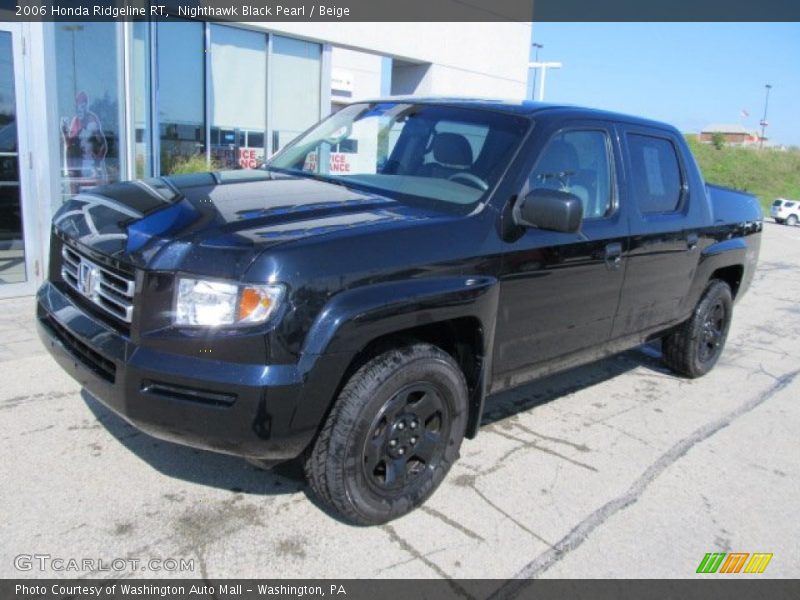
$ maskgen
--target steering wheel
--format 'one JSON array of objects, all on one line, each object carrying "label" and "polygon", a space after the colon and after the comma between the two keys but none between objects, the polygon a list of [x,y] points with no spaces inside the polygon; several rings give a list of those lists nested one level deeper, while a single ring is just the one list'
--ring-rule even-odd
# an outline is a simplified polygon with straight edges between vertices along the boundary
[{"label": "steering wheel", "polygon": [[446,178],[449,180],[454,181],[458,179],[462,179],[468,182],[477,188],[483,191],[488,190],[488,184],[482,179],[473,174],[465,172],[458,172]]}]

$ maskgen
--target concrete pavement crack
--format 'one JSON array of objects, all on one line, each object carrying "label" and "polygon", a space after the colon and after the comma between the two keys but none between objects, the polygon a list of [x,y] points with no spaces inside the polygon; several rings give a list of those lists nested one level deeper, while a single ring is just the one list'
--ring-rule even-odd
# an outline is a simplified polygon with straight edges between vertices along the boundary
[{"label": "concrete pavement crack", "polygon": [[476,485],[472,484],[471,487],[489,506],[506,517],[521,529],[551,548],[554,546],[545,539],[530,529],[506,511],[504,510],[489,499]]},{"label": "concrete pavement crack", "polygon": [[775,383],[758,395],[724,416],[701,427],[673,446],[653,463],[638,477],[624,494],[608,502],[585,518],[550,549],[541,554],[518,571],[511,580],[499,588],[489,597],[493,599],[515,597],[522,589],[530,584],[529,579],[536,578],[583,544],[592,532],[607,521],[612,516],[636,502],[650,484],[668,468],[695,446],[727,427],[738,418],[750,412],[790,385],[799,374],[800,370],[795,370],[775,378]]},{"label": "concrete pavement crack", "polygon": [[525,448],[532,448],[562,459],[575,465],[597,473],[597,469],[593,466],[583,462],[575,460],[551,449],[541,446],[534,441],[528,440],[494,429],[486,429],[490,432],[505,438],[518,442]]},{"label": "concrete pavement crack", "polygon": [[381,529],[386,532],[392,541],[396,543],[411,556],[419,560],[437,573],[441,578],[445,580],[451,589],[457,594],[469,600],[475,600],[473,596],[470,594],[437,564],[433,561],[423,554],[397,533],[395,529],[389,524],[384,524]]},{"label": "concrete pavement crack", "polygon": [[420,507],[423,512],[424,512],[466,535],[466,536],[481,542],[486,541],[483,537],[442,513],[426,505]]}]

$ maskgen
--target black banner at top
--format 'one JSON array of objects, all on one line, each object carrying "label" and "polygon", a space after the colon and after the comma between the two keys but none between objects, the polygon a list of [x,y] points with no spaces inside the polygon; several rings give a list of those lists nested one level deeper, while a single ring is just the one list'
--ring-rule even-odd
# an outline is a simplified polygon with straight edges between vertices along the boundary
[{"label": "black banner at top", "polygon": [[561,21],[605,21],[609,22],[656,21],[800,21],[800,2],[795,0],[454,0],[0,0],[0,21],[114,21],[188,19],[204,21],[298,22],[309,21],[393,22],[402,21],[420,22]]}]

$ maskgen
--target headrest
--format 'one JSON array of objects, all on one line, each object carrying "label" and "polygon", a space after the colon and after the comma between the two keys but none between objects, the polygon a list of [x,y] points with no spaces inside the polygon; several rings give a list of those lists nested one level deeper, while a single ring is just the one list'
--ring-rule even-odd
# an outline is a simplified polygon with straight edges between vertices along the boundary
[{"label": "headrest", "polygon": [[472,166],[473,158],[471,146],[465,136],[459,134],[442,132],[435,135],[432,147],[434,160],[438,163],[444,165],[463,168]]}]

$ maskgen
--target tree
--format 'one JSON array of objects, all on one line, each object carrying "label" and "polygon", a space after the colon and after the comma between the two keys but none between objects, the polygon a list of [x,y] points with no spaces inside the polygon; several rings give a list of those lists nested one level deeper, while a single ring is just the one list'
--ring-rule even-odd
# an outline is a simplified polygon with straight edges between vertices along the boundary
[{"label": "tree", "polygon": [[725,137],[723,133],[719,132],[714,132],[712,135],[711,142],[715,149],[720,150],[725,144]]}]

